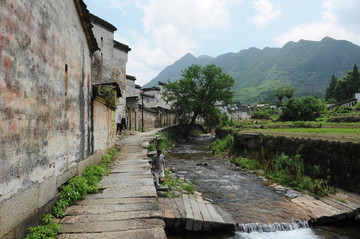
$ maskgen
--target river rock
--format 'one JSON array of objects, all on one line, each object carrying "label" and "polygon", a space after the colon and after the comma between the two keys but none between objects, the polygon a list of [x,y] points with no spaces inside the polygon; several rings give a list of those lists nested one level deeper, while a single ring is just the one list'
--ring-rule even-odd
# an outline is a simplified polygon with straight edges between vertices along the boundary
[{"label": "river rock", "polygon": [[359,214],[355,217],[355,221],[359,223],[360,223],[360,214]]},{"label": "river rock", "polygon": [[189,173],[186,171],[178,171],[177,174],[179,176],[184,176]]},{"label": "river rock", "polygon": [[302,195],[302,194],[294,190],[291,189],[287,191],[285,195],[286,196],[291,199],[299,197],[303,196]]},{"label": "river rock", "polygon": [[141,146],[142,147],[148,149],[149,147],[149,143],[150,142],[146,141],[142,143]]}]

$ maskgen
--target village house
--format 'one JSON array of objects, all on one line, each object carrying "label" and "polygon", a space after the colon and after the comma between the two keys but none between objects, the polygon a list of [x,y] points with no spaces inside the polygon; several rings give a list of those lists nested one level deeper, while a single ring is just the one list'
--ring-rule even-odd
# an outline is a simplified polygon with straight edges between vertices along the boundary
[{"label": "village house", "polygon": [[[177,120],[176,114],[171,111],[170,107],[163,99],[161,94],[162,94],[164,83],[160,82],[158,87],[154,86],[150,88],[142,88],[141,99],[144,104],[144,108],[140,105],[141,114],[144,115],[144,129],[156,127],[161,127],[168,126],[176,124]],[[143,122],[141,118],[141,123]]]},{"label": "village house", "polygon": [[360,103],[360,93],[355,93],[355,97],[350,99],[348,99],[336,104],[327,104],[328,108],[333,109],[334,109],[339,106],[346,106],[351,107],[355,106],[359,101]]},{"label": "village house", "polygon": [[[70,178],[82,172],[87,165],[100,162],[102,155],[115,145],[115,117],[118,103],[125,105],[124,101],[116,102],[116,98],[121,96],[126,88],[126,64],[129,47],[113,40],[114,29],[95,16],[90,14],[82,0],[47,1],[31,1],[5,0],[0,2],[0,131],[0,238],[22,238],[29,225],[36,225],[43,214],[50,211],[58,193],[58,188]],[[91,21],[95,26],[93,31]]]},{"label": "village house", "polygon": [[123,119],[125,122],[128,120],[127,101],[126,99],[135,86],[128,85],[128,80],[126,74],[126,64],[128,60],[128,52],[132,50],[126,45],[115,40],[114,39],[114,32],[118,29],[110,23],[92,14],[90,14],[91,23],[93,24],[93,32],[100,50],[95,53],[93,57],[93,82],[100,83],[104,85],[108,83],[115,83],[119,85],[122,93],[121,97],[116,102],[116,112],[113,116],[114,124],[117,116],[119,120]]},{"label": "village house", "polygon": [[126,99],[126,106],[127,130],[131,132],[132,133],[134,133],[134,131],[138,131],[138,122],[139,106],[138,108],[139,100],[139,90],[136,89],[135,83],[136,79],[134,76],[126,75],[126,88],[127,90],[125,95]]}]

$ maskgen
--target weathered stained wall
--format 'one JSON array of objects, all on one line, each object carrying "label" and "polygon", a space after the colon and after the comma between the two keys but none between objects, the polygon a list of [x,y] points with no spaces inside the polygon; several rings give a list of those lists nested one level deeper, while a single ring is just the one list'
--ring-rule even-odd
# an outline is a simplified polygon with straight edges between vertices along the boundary
[{"label": "weathered stained wall", "polygon": [[[57,196],[57,188],[70,177],[81,171],[86,163],[94,160],[94,157],[89,157],[92,151],[93,139],[91,135],[91,55],[82,24],[73,0],[53,1],[39,0],[35,1],[13,0],[1,0],[0,5],[0,159],[0,237],[12,238],[21,237],[22,229],[18,226],[21,221],[34,215],[38,209],[43,209],[45,205]],[[95,145],[95,152],[109,148],[104,145]]]},{"label": "weathered stained wall", "polygon": [[96,97],[93,103],[94,111],[94,146],[95,150],[99,150],[101,151],[115,144],[115,133],[116,129],[114,124],[115,111],[105,106],[105,102],[101,97]]}]

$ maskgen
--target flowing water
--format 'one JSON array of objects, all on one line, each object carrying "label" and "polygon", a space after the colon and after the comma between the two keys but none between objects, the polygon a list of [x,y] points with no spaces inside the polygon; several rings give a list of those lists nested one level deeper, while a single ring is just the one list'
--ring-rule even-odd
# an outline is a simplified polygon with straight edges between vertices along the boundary
[{"label": "flowing water", "polygon": [[289,201],[285,195],[286,191],[276,191],[271,187],[267,186],[262,179],[246,170],[242,170],[228,161],[214,156],[209,149],[209,145],[213,138],[209,137],[198,137],[176,146],[166,156],[166,167],[174,170],[178,176],[182,176],[193,181],[195,183],[197,191],[201,192],[204,198],[215,203],[229,213],[237,224],[235,236],[226,234],[220,235],[190,235],[173,237],[169,236],[168,238],[360,238],[360,229],[351,227],[352,231],[350,236],[338,229],[333,227],[326,227],[310,228],[306,222],[310,218]]}]

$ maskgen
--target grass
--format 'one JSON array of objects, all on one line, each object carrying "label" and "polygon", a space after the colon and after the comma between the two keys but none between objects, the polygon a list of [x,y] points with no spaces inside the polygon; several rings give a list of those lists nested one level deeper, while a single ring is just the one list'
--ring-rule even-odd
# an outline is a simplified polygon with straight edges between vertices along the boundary
[{"label": "grass", "polygon": [[350,128],[352,129],[344,128],[289,128],[285,129],[260,129],[263,131],[269,131],[288,132],[297,132],[316,133],[335,133],[354,134],[360,134],[360,128]]},{"label": "grass", "polygon": [[195,185],[191,182],[185,182],[177,178],[171,176],[170,172],[169,170],[165,170],[165,176],[164,181],[160,184],[167,186],[168,186],[169,189],[167,193],[167,197],[173,198],[176,197],[175,191],[180,192],[181,192],[184,190],[191,194],[194,193],[195,189]]},{"label": "grass", "polygon": [[349,203],[344,199],[336,198],[336,200],[342,203],[347,204]]},{"label": "grass", "polygon": [[100,180],[106,173],[106,168],[111,162],[112,157],[116,154],[116,149],[111,149],[108,154],[105,154],[102,158],[102,162],[98,165],[88,165],[84,172],[82,176],[76,176],[68,180],[61,188],[59,195],[59,199],[56,203],[52,210],[52,214],[46,214],[42,220],[41,224],[36,227],[29,227],[29,233],[24,239],[28,239],[55,238],[58,233],[60,233],[61,229],[60,224],[54,221],[54,217],[61,219],[61,218],[65,217],[65,211],[68,206],[74,205],[77,201],[85,198],[88,193],[96,193],[98,190],[98,184]]},{"label": "grass", "polygon": [[217,138],[216,140],[212,142],[211,146],[211,150],[215,153],[221,155],[225,154],[227,150],[231,147],[234,141],[234,139],[233,135],[229,134],[224,138],[222,139]]}]

